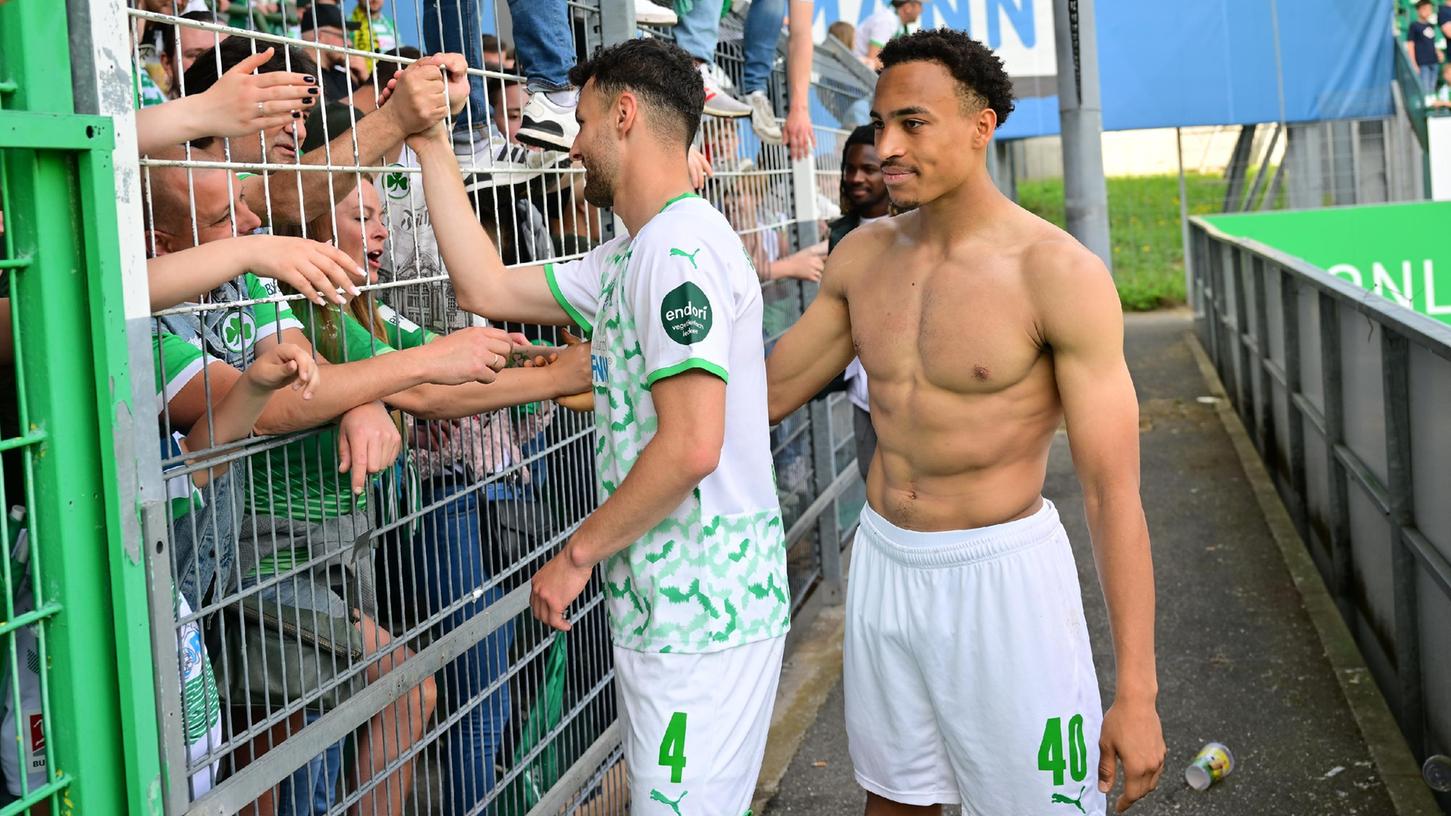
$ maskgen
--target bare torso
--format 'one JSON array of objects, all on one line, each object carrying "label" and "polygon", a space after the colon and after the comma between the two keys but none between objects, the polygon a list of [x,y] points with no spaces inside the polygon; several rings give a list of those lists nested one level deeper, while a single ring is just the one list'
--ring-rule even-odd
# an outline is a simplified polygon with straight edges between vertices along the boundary
[{"label": "bare torso", "polygon": [[844,283],[854,343],[869,380],[871,411],[879,445],[868,474],[868,499],[873,508],[899,527],[927,531],[976,528],[1024,517],[1039,508],[1050,442],[1063,417],[1051,350],[1044,340],[1031,286],[1034,257],[1072,239],[1049,224],[1013,206],[1012,213],[981,234],[954,241],[950,249],[916,240],[918,214],[912,213],[870,227],[871,239],[857,243]]}]

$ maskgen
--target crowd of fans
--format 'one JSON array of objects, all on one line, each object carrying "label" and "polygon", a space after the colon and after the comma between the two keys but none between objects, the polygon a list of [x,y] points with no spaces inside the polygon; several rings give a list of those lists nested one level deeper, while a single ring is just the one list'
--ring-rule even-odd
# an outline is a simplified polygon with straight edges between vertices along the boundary
[{"label": "crowd of fans", "polygon": [[[480,33],[472,1],[427,0],[422,49],[403,44],[382,0],[356,3],[134,0],[133,69],[153,331],[190,793],[197,798],[413,655],[416,648],[466,623],[527,577],[529,560],[546,552],[563,504],[594,505],[589,441],[580,439],[574,468],[556,468],[537,453],[580,437],[581,420],[562,419],[559,406],[592,411],[588,345],[539,327],[486,327],[457,308],[423,197],[426,178],[409,144],[428,138],[451,139],[478,217],[510,264],[581,255],[606,238],[605,215],[583,201],[583,173],[569,161],[577,93],[565,76],[577,50],[564,0],[513,0],[513,44]],[[763,281],[819,278],[827,247],[824,221],[817,244],[792,253],[785,156],[808,157],[815,143],[808,113],[810,1],[756,0],[745,15],[744,61],[736,85],[716,59],[721,9],[701,0],[680,11],[637,0],[637,19],[694,54],[710,101],[693,169],[700,190],[733,219]],[[524,712],[541,690],[510,682],[510,663],[530,659],[545,673],[543,635],[507,622],[301,767],[254,804],[255,813],[325,813],[347,802],[357,812],[400,813],[415,791],[413,753],[436,722],[447,757],[441,812],[471,813],[489,796],[528,808],[527,784],[496,792],[496,770],[528,752]],[[577,639],[575,690],[592,688],[608,668],[602,608],[594,609],[595,633]],[[7,696],[2,707],[8,722],[39,713],[39,671],[22,660],[19,707]],[[44,785],[45,770],[8,752],[0,760],[10,795]],[[767,93],[779,37],[788,31],[787,104],[780,118]],[[580,720],[576,742],[586,746],[615,716],[606,694]],[[295,46],[256,41],[236,29],[291,35]],[[871,217],[843,187],[848,218]],[[746,124],[762,148],[746,157]]]}]

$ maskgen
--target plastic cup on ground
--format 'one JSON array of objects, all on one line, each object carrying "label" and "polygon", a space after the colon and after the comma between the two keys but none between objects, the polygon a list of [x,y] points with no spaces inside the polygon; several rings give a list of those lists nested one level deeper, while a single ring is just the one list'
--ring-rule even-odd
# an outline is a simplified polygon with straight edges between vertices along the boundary
[{"label": "plastic cup on ground", "polygon": [[1439,792],[1451,792],[1451,757],[1444,755],[1435,755],[1428,758],[1423,766],[1423,777],[1427,785],[1433,790]]},{"label": "plastic cup on ground", "polygon": [[1203,791],[1230,774],[1235,766],[1233,756],[1227,747],[1217,742],[1212,742],[1205,745],[1184,772],[1186,782],[1196,791]]}]

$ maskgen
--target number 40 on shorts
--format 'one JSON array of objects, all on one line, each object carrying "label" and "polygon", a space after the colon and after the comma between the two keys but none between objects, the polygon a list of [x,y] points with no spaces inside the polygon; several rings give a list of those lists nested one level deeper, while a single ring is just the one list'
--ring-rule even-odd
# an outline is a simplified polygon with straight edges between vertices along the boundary
[{"label": "number 40 on shorts", "polygon": [[1064,739],[1061,717],[1049,718],[1046,722],[1042,740],[1038,750],[1038,770],[1053,773],[1053,786],[1063,785],[1065,766],[1074,782],[1082,782],[1087,776],[1087,752],[1085,742],[1083,716],[1075,714],[1068,722],[1067,735],[1067,754],[1065,760]]}]

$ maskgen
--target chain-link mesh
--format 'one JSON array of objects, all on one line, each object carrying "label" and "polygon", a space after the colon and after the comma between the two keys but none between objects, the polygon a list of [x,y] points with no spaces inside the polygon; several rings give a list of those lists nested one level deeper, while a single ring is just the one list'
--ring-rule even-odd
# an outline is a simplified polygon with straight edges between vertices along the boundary
[{"label": "chain-link mesh", "polygon": [[[387,79],[418,53],[300,39],[293,5],[234,1],[227,16],[152,1],[130,11],[141,33],[132,40],[139,104],[201,92],[189,80],[217,81],[235,60],[273,47],[281,68],[319,76],[320,101],[305,119],[255,137],[198,141],[141,159],[148,250],[155,259],[225,241],[238,253],[217,268],[187,269],[210,293],[161,304],[153,276],[153,336],[162,409],[159,424],[178,633],[198,632],[194,650],[182,651],[181,699],[159,699],[184,732],[172,749],[194,783],[170,798],[174,810],[303,813],[624,813],[627,807],[602,586],[597,575],[575,605],[568,634],[554,633],[527,614],[528,581],[596,505],[592,420],[539,398],[500,408],[464,386],[430,386],[395,360],[483,323],[458,308],[433,235],[417,155],[396,136],[375,151]],[[473,209],[509,266],[578,257],[616,232],[614,217],[582,200],[583,172],[560,153],[527,150],[513,141],[524,80],[510,53],[495,44],[471,76],[484,82],[484,106],[472,99],[454,122],[453,143]],[[705,119],[696,144],[714,167],[702,194],[731,220],[762,278],[767,347],[802,313],[824,257],[825,222],[836,214],[842,131],[818,127],[807,209],[784,145],[762,142],[747,119]],[[799,606],[821,574],[821,516],[831,515],[835,549],[863,500],[859,484],[821,503],[822,490],[855,468],[849,405],[837,394],[825,430],[802,411],[774,429],[772,441],[790,556],[791,589]],[[264,265],[239,263],[252,232],[320,240],[354,253],[369,275],[350,306],[316,305]],[[350,405],[331,396],[262,412],[253,434],[229,419],[280,344],[317,355],[322,383],[346,379]],[[508,20],[505,5],[414,1],[419,43],[430,51],[485,34],[478,19]],[[338,455],[339,437],[381,417],[401,438],[401,453],[379,475],[357,483]],[[598,3],[568,3],[569,26],[578,57],[604,44]],[[728,85],[742,81],[741,21],[723,23],[717,61]],[[502,325],[544,346],[566,343],[555,327]],[[348,70],[370,74],[344,99],[332,98],[337,76]],[[778,58],[767,87],[777,111],[784,111],[785,77]],[[386,0],[376,17],[398,20],[400,3]],[[174,70],[194,57],[204,69]],[[839,79],[827,95],[850,92]]]}]

